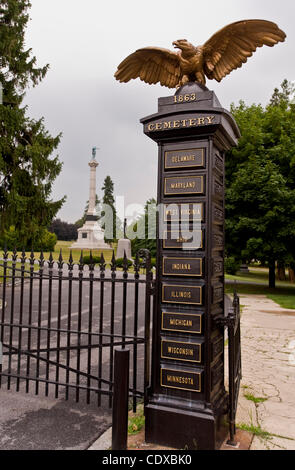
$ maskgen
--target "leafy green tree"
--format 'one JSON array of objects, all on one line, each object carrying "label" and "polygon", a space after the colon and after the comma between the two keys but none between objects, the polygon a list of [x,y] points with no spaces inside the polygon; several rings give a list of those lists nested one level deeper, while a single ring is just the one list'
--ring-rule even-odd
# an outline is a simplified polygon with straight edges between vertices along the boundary
[{"label": "leafy green tree", "polygon": [[66,221],[62,221],[61,219],[54,219],[49,227],[49,231],[55,234],[58,240],[69,241],[76,240],[78,237],[77,226],[74,224],[67,223]]},{"label": "leafy green tree", "polygon": [[269,104],[264,108],[260,105],[247,106],[241,101],[238,107],[232,106],[231,110],[240,128],[242,136],[237,147],[229,152],[226,159],[226,251],[228,256],[232,256],[243,261],[250,261],[256,259],[268,264],[269,268],[269,287],[275,287],[275,264],[281,265],[288,264],[293,267],[295,256],[295,106],[293,102],[294,88],[285,80],[281,86],[281,91],[275,89]]},{"label": "leafy green tree", "polygon": [[16,243],[19,248],[23,246],[29,248],[39,243],[46,229],[64,202],[65,198],[55,201],[51,199],[52,186],[55,179],[60,173],[62,166],[57,157],[52,158],[51,154],[57,147],[60,141],[60,135],[53,137],[46,130],[42,118],[38,120],[31,119],[26,115],[27,107],[22,104],[24,99],[25,91],[28,87],[37,85],[45,76],[49,66],[38,68],[36,64],[36,59],[26,47],[25,40],[25,31],[29,18],[28,11],[31,5],[28,0],[0,0],[0,81],[3,87],[3,104],[0,105],[0,243],[4,243],[5,238],[12,229],[17,234]]},{"label": "leafy green tree", "polygon": [[144,210],[144,214],[140,216],[136,222],[129,227],[127,233],[138,232],[138,226],[144,227],[144,232],[141,237],[132,237],[131,243],[132,251],[132,255],[135,256],[138,250],[144,248],[149,250],[152,257],[155,257],[157,249],[156,246],[156,201],[153,197],[146,201]]}]

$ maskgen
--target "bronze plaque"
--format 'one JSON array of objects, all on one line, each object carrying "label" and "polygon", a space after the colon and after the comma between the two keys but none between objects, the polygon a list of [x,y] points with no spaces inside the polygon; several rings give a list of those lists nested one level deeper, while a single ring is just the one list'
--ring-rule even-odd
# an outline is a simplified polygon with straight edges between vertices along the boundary
[{"label": "bronze plaque", "polygon": [[215,303],[219,301],[223,300],[224,292],[224,290],[223,285],[217,285],[213,287],[213,300],[212,298],[213,303]]},{"label": "bronze plaque", "polygon": [[198,167],[205,168],[205,148],[200,148],[198,149],[165,151],[164,156],[164,166],[165,170],[184,168],[194,168]]},{"label": "bronze plaque", "polygon": [[204,221],[204,208],[203,203],[196,203],[178,204],[173,203],[169,204],[164,204],[164,222],[183,222]]},{"label": "bronze plaque", "polygon": [[214,340],[214,341],[212,344],[212,352],[211,359],[212,361],[224,351],[224,340],[223,336],[221,336]]},{"label": "bronze plaque", "polygon": [[197,363],[200,363],[202,359],[201,356],[201,344],[183,342],[168,340],[161,340],[161,358],[165,359],[169,359],[185,361]]},{"label": "bronze plaque", "polygon": [[204,194],[204,175],[197,176],[191,175],[193,176],[186,176],[164,177],[164,195],[185,195]]},{"label": "bronze plaque", "polygon": [[214,221],[216,224],[220,224],[222,225],[224,221],[224,214],[223,209],[215,205],[213,205],[213,217]]},{"label": "bronze plaque", "polygon": [[195,230],[194,235],[189,236],[181,234],[181,229],[179,230],[172,230],[164,231],[163,244],[163,249],[183,249],[196,250],[203,249],[203,230]]},{"label": "bronze plaque", "polygon": [[160,382],[162,387],[165,387],[190,391],[195,392],[201,392],[201,372],[191,372],[176,370],[171,369],[161,368],[161,375]]},{"label": "bronze plaque", "polygon": [[219,233],[215,232],[214,234],[213,232],[213,249],[220,250],[222,250],[224,246],[224,238],[223,233]]},{"label": "bronze plaque", "polygon": [[214,160],[214,168],[218,170],[223,174],[224,165],[223,164],[223,160],[216,154],[215,153]]},{"label": "bronze plaque", "polygon": [[198,286],[173,285],[172,285],[162,284],[162,302],[169,303],[173,303],[193,305],[202,305],[202,287]]},{"label": "bronze plaque", "polygon": [[223,362],[218,362],[211,370],[211,391],[215,386],[216,384],[224,380],[224,366]]},{"label": "bronze plaque", "polygon": [[162,330],[167,331],[185,332],[190,333],[195,333],[200,334],[202,330],[202,318],[201,314],[195,314],[175,312],[162,312]]},{"label": "bronze plaque", "polygon": [[200,277],[203,275],[202,262],[202,258],[189,258],[163,257],[163,270],[162,274],[169,276],[195,276]]},{"label": "bronze plaque", "polygon": [[215,177],[214,179],[214,183],[213,188],[214,186],[214,195],[218,197],[223,198],[224,191],[223,186],[220,182],[219,183]]}]

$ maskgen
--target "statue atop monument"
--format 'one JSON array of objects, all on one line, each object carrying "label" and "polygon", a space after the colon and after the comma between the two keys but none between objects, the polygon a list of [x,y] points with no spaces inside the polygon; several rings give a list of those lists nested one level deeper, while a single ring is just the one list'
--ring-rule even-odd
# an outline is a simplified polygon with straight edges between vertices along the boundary
[{"label": "statue atop monument", "polygon": [[98,150],[98,148],[97,147],[93,147],[92,150],[92,159],[95,160],[96,158],[96,150]]},{"label": "statue atop monument", "polygon": [[233,70],[242,66],[258,47],[265,45],[272,47],[276,44],[285,40],[286,34],[273,22],[262,20],[253,19],[235,22],[226,26],[214,34],[204,45],[195,47],[185,39],[176,40],[172,44],[181,51],[176,52],[157,47],[146,47],[137,50],[120,63],[114,77],[121,82],[127,82],[132,79],[139,78],[149,84],[154,84],[158,83],[169,88],[177,88],[189,82],[196,82],[206,85],[206,77],[220,81]]}]

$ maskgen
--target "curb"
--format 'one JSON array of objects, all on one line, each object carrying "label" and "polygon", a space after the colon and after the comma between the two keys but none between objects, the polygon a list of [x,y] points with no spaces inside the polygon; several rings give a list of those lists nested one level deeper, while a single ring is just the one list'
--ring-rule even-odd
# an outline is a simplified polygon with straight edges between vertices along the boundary
[{"label": "curb", "polygon": [[87,450],[111,450],[112,440],[112,427],[111,427],[101,435]]}]

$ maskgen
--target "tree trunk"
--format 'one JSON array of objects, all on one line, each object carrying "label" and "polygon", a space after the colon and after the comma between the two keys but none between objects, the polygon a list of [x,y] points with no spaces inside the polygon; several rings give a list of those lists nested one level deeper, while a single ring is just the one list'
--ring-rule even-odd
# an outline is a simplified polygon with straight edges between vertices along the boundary
[{"label": "tree trunk", "polygon": [[295,283],[295,272],[294,268],[290,266],[289,269],[289,280],[291,283]]},{"label": "tree trunk", "polygon": [[277,262],[277,276],[278,280],[282,281],[286,281],[286,276],[285,267],[284,263]]},{"label": "tree trunk", "polygon": [[275,261],[269,261],[269,288],[274,288],[276,287],[275,270]]}]

